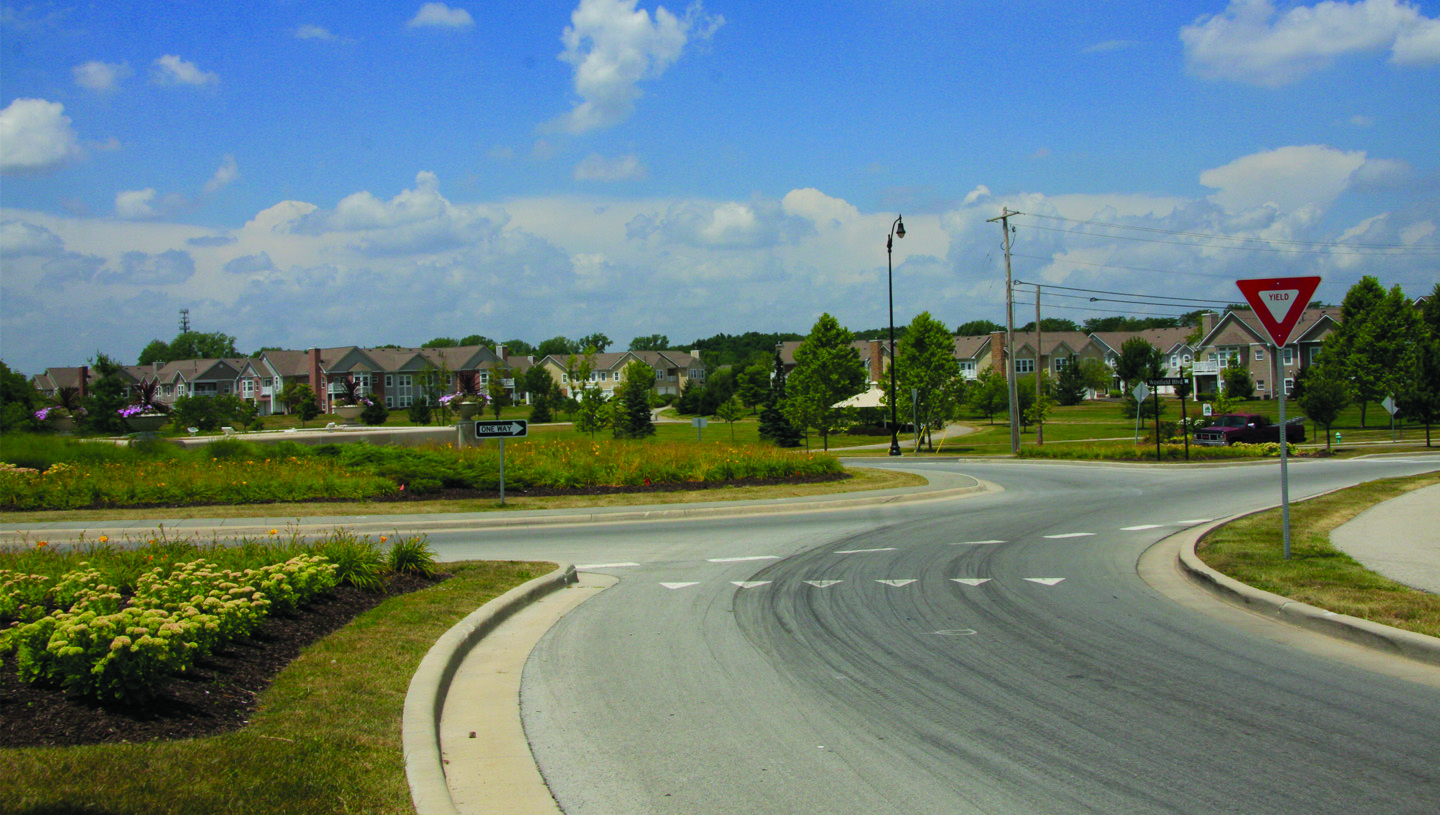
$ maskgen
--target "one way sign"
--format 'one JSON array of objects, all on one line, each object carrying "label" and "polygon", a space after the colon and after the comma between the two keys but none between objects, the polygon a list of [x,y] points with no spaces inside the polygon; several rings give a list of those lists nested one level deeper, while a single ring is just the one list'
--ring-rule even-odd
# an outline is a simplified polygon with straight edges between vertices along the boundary
[{"label": "one way sign", "polygon": [[515,438],[528,436],[528,422],[524,420],[508,420],[504,421],[475,421],[475,434],[477,438]]}]

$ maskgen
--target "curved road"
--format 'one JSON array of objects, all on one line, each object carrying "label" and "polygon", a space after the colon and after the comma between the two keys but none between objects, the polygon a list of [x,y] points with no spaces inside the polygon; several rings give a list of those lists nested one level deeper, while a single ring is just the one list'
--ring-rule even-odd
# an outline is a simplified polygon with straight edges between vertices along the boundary
[{"label": "curved road", "polygon": [[[1137,577],[1136,560],[1149,545],[1187,525],[1276,503],[1279,471],[1273,466],[1166,468],[1050,464],[906,461],[885,466],[967,472],[1004,490],[953,501],[743,519],[502,530],[431,536],[442,557],[559,557],[621,580],[562,619],[531,653],[522,685],[522,715],[536,760],[566,813],[1351,813],[1431,813],[1440,809],[1440,691],[1285,647],[1177,605]],[[1293,462],[1290,492],[1295,499],[1360,481],[1437,469],[1439,458]]]}]

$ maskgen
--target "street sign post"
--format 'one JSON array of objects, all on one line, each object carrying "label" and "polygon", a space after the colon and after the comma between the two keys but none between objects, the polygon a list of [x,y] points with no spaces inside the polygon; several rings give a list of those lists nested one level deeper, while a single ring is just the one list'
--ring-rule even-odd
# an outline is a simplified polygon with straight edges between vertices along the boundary
[{"label": "street sign post", "polygon": [[[1167,386],[1179,389],[1182,408],[1181,432],[1184,439],[1185,461],[1189,462],[1189,452],[1187,419],[1185,395],[1190,380],[1185,377],[1164,377],[1160,378],[1147,379],[1146,383],[1152,387],[1158,387]],[[1160,459],[1159,426],[1160,405],[1157,393],[1156,406],[1156,435],[1157,463]]]},{"label": "street sign post", "polygon": [[1398,440],[1396,432],[1395,416],[1398,409],[1394,401],[1392,396],[1388,396],[1382,401],[1382,405],[1386,411],[1390,414],[1392,427],[1392,442]]},{"label": "street sign post", "polygon": [[508,420],[504,421],[475,421],[475,434],[477,438],[496,438],[499,442],[499,481],[500,487],[499,502],[502,507],[505,503],[504,452],[504,442],[506,438],[523,438],[528,436],[528,422],[524,420]]},{"label": "street sign post", "polygon": [[692,419],[692,425],[697,429],[697,442],[702,441],[702,430],[708,425],[708,421],[706,417],[696,417]]},{"label": "street sign post", "polygon": [[1134,387],[1131,392],[1137,402],[1136,409],[1136,420],[1134,434],[1134,444],[1138,444],[1138,428],[1141,420],[1143,403],[1150,394],[1150,389],[1143,381]]},{"label": "street sign post", "polygon": [[1305,310],[1321,281],[1319,276],[1237,280],[1237,285],[1254,311],[1255,315],[1272,341],[1272,382],[1279,384],[1279,418],[1283,540],[1284,558],[1288,560],[1291,556],[1291,534],[1288,486],[1288,450],[1284,372],[1281,362],[1281,350],[1289,341]]}]

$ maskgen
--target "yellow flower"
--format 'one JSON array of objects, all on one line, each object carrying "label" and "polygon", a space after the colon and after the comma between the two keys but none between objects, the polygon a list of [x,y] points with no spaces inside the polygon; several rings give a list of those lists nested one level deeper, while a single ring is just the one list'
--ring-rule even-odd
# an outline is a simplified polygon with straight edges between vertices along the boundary
[{"label": "yellow flower", "polygon": [[270,535],[274,535],[278,534],[277,529],[272,528],[269,533]]},{"label": "yellow flower", "polygon": [[102,535],[98,538],[100,543],[104,543],[108,542],[108,536]]}]

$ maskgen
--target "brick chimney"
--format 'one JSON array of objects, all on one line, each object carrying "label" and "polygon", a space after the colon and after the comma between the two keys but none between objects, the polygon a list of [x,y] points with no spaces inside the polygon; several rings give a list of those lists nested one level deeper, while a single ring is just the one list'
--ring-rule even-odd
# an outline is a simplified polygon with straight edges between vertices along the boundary
[{"label": "brick chimney", "polygon": [[1210,333],[1214,328],[1218,320],[1217,314],[1212,311],[1204,311],[1200,316],[1201,324],[1202,338]]},{"label": "brick chimney", "polygon": [[884,374],[884,347],[882,341],[878,339],[873,339],[869,341],[868,355],[869,367],[869,378],[871,382],[880,382]]},{"label": "brick chimney", "polygon": [[504,344],[495,345],[495,354],[502,363],[507,359],[507,348]]},{"label": "brick chimney", "polygon": [[1006,335],[1004,331],[999,331],[991,333],[991,352],[992,366],[1008,379],[1009,368],[1006,361],[1006,347],[1005,343]]},{"label": "brick chimney", "polygon": [[322,412],[328,410],[328,389],[324,385],[321,378],[321,371],[320,348],[312,347],[307,350],[308,360],[308,378],[310,387],[316,396],[318,405]]}]

